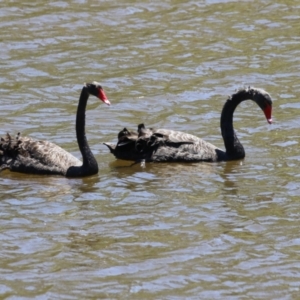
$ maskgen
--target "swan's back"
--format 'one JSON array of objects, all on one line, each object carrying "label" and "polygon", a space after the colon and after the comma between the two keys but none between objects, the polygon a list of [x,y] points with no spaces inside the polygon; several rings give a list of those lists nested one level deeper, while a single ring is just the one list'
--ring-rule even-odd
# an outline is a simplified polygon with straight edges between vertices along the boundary
[{"label": "swan's back", "polygon": [[54,174],[65,175],[69,167],[82,165],[81,161],[60,147],[51,142],[38,140],[27,137],[22,137],[19,135],[13,139],[8,133],[5,138],[1,138],[0,145],[0,170],[5,169],[10,169],[11,171],[15,171],[27,173],[42,174]]},{"label": "swan's back", "polygon": [[[163,162],[188,162],[211,161],[217,161],[220,155],[222,155],[223,151],[212,144],[207,142],[202,139],[190,134],[178,131],[163,129],[158,129],[153,131],[152,135],[148,137],[141,136],[136,143],[142,153],[145,153],[145,157],[146,161]],[[138,146],[142,142],[142,147]]]},{"label": "swan's back", "polygon": [[179,131],[170,130],[166,129],[156,129],[158,130],[153,130],[153,133],[156,134],[160,134],[166,137],[170,142],[177,143],[197,143],[203,141],[202,139],[198,137],[191,134],[186,133]]}]

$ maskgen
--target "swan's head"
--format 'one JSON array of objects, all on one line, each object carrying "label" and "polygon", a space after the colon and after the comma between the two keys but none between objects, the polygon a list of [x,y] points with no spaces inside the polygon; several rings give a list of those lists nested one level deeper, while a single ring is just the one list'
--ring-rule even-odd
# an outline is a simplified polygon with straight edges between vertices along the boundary
[{"label": "swan's head", "polygon": [[265,91],[265,90],[257,88],[249,88],[253,94],[253,99],[257,104],[263,111],[268,122],[270,125],[272,122],[272,100],[270,94]]},{"label": "swan's head", "polygon": [[84,85],[87,89],[89,93],[90,94],[95,96],[108,105],[110,105],[110,102],[107,97],[102,87],[98,82],[94,81],[91,83],[85,83]]}]

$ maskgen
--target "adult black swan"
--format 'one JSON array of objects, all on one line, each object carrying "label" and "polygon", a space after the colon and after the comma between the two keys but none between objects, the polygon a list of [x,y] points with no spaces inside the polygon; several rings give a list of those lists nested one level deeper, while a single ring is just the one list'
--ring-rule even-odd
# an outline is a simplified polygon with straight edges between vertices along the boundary
[{"label": "adult black swan", "polygon": [[196,136],[178,131],[163,129],[146,129],[143,124],[139,125],[136,139],[134,134],[130,134],[130,139],[125,133],[129,131],[125,128],[119,134],[119,139],[117,145],[106,143],[105,144],[116,158],[138,161],[167,162],[197,162],[204,161],[211,162],[233,160],[241,159],[245,157],[245,150],[235,134],[233,126],[233,114],[236,108],[242,101],[249,100],[253,100],[263,111],[267,119],[268,123],[272,124],[272,101],[270,95],[262,89],[251,87],[238,90],[228,98],[223,107],[220,122],[221,131],[226,150],[224,151]]},{"label": "adult black swan", "polygon": [[82,155],[83,163],[71,154],[60,147],[50,142],[36,140],[29,137],[22,137],[19,133],[14,140],[9,134],[0,140],[0,170],[7,169],[18,172],[35,174],[60,175],[68,177],[81,177],[91,175],[98,173],[98,164],[88,144],[85,133],[85,111],[89,95],[94,95],[105,103],[111,105],[104,91],[98,82],[94,82],[85,84],[82,89],[78,105],[76,119],[76,133],[78,145]]}]

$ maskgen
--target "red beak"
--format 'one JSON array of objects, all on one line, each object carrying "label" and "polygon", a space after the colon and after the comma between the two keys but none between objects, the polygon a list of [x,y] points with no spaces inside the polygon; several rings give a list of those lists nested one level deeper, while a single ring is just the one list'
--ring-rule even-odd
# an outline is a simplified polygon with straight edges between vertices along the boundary
[{"label": "red beak", "polygon": [[108,105],[110,105],[110,102],[107,97],[103,89],[99,89],[99,91],[98,98]]},{"label": "red beak", "polygon": [[272,107],[273,106],[269,105],[263,110],[267,120],[269,124],[272,124]]}]

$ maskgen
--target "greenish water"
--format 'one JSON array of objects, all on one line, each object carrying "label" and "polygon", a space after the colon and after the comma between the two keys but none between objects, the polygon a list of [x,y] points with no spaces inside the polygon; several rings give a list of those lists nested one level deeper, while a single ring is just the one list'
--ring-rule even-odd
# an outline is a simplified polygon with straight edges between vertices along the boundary
[{"label": "greenish water", "polygon": [[[0,299],[298,299],[300,286],[299,218],[300,204],[299,150],[300,96],[299,78],[300,8],[298,1],[169,1],[84,1],[43,3],[38,1],[0,1],[0,43],[1,63],[0,86],[0,134],[21,132],[26,135],[55,142],[80,158],[75,135],[75,115],[78,97],[83,83],[96,80],[101,82],[112,104],[106,107],[93,100],[88,103],[86,135],[101,168],[98,175],[82,179],[25,175],[4,171],[0,175]],[[268,125],[261,111],[250,101],[242,104],[235,113],[234,126],[247,154],[244,161],[209,164],[147,164],[145,168],[125,162],[116,161],[102,143],[116,141],[117,133],[124,127],[135,129],[138,123],[189,132],[223,148],[219,125],[220,112],[226,97],[240,87],[249,85],[265,88],[274,98],[273,115],[274,124]]]}]

